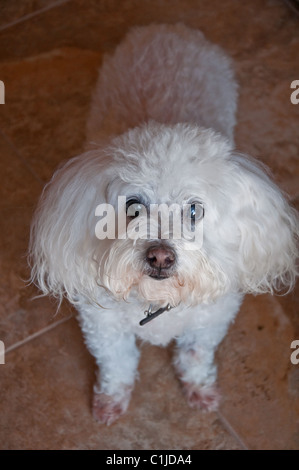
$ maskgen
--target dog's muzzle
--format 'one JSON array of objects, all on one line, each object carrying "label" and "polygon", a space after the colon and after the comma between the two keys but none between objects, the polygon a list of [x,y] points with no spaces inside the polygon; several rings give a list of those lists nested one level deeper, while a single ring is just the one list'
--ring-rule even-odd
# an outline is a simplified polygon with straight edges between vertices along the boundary
[{"label": "dog's muzzle", "polygon": [[146,268],[146,274],[155,279],[160,280],[166,279],[174,274],[174,268],[176,261],[176,255],[174,250],[170,247],[164,244],[156,244],[147,249],[145,259],[147,267]]}]

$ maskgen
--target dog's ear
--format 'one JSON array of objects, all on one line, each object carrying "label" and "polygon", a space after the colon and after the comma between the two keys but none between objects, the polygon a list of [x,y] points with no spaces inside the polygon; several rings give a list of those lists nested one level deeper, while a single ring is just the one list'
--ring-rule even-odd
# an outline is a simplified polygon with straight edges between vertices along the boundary
[{"label": "dog's ear", "polygon": [[80,292],[94,290],[96,283],[96,266],[94,262],[95,251],[99,243],[95,235],[95,210],[98,204],[105,202],[105,191],[108,183],[106,158],[100,150],[93,150],[73,159],[55,173],[51,181],[45,188],[39,202],[32,224],[29,251],[29,262],[32,268],[32,281],[38,285],[44,294],[52,294],[61,300],[64,295],[72,302]]},{"label": "dog's ear", "polygon": [[239,246],[238,255],[239,272],[241,285],[244,291],[254,293],[271,292],[285,288],[289,289],[293,287],[297,274],[296,263],[298,256],[298,242],[299,225],[296,211],[291,207],[282,193],[267,175],[267,170],[256,162],[240,155],[233,155],[231,162],[234,167],[234,176],[232,191],[235,210],[234,215],[237,226],[237,236]]}]

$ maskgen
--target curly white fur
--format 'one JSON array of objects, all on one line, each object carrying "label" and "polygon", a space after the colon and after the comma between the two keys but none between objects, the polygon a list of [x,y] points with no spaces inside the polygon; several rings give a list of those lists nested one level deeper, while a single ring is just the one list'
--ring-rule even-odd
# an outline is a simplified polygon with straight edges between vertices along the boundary
[{"label": "curly white fur", "polygon": [[[98,420],[111,424],[127,407],[137,368],[139,353],[135,344],[135,336],[163,346],[176,337],[178,348],[175,363],[190,404],[215,408],[218,397],[213,385],[216,379],[216,368],[213,362],[214,352],[239,308],[244,293],[272,292],[281,288],[292,289],[297,273],[296,268],[298,223],[295,212],[261,165],[235,151],[233,139],[237,101],[237,88],[230,61],[220,48],[208,42],[200,32],[178,25],[154,25],[132,30],[111,57],[106,57],[102,65],[87,127],[88,140],[86,153],[73,159],[56,172],[43,194],[32,225],[30,249],[33,279],[45,294],[51,294],[60,299],[65,296],[77,306],[87,345],[96,359],[101,371],[95,390],[94,412]],[[153,203],[183,204],[191,200],[201,201],[205,210],[203,222],[203,243],[195,250],[188,240],[168,240],[167,245],[175,252],[176,264],[169,277],[159,281],[150,276],[146,267],[145,253],[155,240],[132,239],[98,240],[95,234],[95,208],[102,203],[110,203],[117,209],[118,195],[137,198],[146,205]],[[143,327],[139,326],[140,315],[151,302],[157,308],[169,304],[174,307]]]}]

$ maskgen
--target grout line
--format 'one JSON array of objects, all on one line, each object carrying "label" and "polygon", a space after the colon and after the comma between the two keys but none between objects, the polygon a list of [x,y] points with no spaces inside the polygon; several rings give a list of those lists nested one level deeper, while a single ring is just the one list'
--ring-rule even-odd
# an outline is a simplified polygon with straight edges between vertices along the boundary
[{"label": "grout line", "polygon": [[295,0],[284,0],[284,1],[289,8],[297,15],[299,15],[299,6],[297,1]]},{"label": "grout line", "polygon": [[69,316],[49,325],[46,327],[28,336],[24,339],[18,342],[17,342],[5,349],[5,354],[6,354],[20,347],[38,337],[50,331],[58,326],[63,323],[68,321],[73,318],[75,318],[74,314],[70,314]]},{"label": "grout line", "polygon": [[0,32],[13,26],[26,21],[30,19],[54,8],[62,5],[71,1],[72,0],[59,0],[50,5],[23,16],[20,18],[16,20],[10,22],[0,27]]},{"label": "grout line", "polygon": [[218,410],[217,413],[218,417],[222,424],[226,429],[235,439],[243,450],[249,450],[249,449],[245,444],[238,434],[229,422],[222,413]]},{"label": "grout line", "polygon": [[31,166],[27,161],[22,155],[18,149],[11,140],[7,137],[5,133],[0,129],[0,135],[3,139],[10,147],[12,149],[16,156],[22,163],[27,169],[31,174],[39,183],[43,188],[45,185],[45,183],[39,176],[31,167]]}]

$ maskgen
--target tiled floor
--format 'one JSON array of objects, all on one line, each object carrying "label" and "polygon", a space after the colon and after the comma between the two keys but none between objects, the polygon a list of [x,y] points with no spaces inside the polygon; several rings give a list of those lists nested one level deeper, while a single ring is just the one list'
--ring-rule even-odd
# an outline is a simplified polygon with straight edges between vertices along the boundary
[{"label": "tiled floor", "polygon": [[221,45],[233,56],[240,85],[240,99],[237,144],[240,149],[253,155],[272,167],[273,175],[296,203],[298,199],[299,147],[299,107],[290,103],[290,82],[299,78],[299,17],[280,0],[253,0],[242,2],[231,0],[72,0],[65,1],[43,0],[30,1],[2,0],[0,7],[0,78],[5,84],[5,105],[0,105],[1,231],[0,339],[6,346],[5,365],[0,365],[0,449],[299,449],[299,367],[290,363],[291,341],[299,338],[298,291],[285,298],[267,296],[247,297],[238,317],[218,351],[219,379],[223,400],[219,413],[206,414],[188,409],[171,365],[171,346],[165,349],[144,345],[138,380],[128,414],[110,428],[96,424],[91,416],[90,403],[95,370],[93,360],[86,350],[71,307],[65,303],[57,314],[55,302],[44,298],[31,300],[38,292],[24,282],[29,275],[25,257],[31,216],[41,189],[59,163],[81,151],[84,144],[84,128],[91,94],[103,53],[112,51],[131,26],[156,22],[181,22],[204,31],[207,37]]}]

